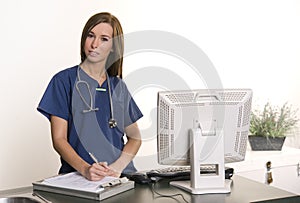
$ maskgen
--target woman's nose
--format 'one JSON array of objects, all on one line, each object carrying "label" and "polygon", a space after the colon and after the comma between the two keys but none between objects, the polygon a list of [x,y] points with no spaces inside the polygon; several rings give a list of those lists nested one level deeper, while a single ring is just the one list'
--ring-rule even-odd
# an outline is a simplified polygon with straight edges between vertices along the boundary
[{"label": "woman's nose", "polygon": [[98,48],[100,44],[100,40],[96,38],[95,38],[92,43],[92,48]]}]

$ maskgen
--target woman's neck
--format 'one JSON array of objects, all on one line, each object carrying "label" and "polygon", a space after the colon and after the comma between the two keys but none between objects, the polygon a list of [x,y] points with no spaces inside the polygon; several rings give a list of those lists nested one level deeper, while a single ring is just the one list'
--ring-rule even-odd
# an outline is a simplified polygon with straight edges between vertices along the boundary
[{"label": "woman's neck", "polygon": [[98,64],[96,65],[97,64],[86,63],[84,62],[80,64],[80,67],[91,77],[97,81],[98,81],[99,85],[103,85],[102,84],[106,79],[106,72],[105,67]]}]

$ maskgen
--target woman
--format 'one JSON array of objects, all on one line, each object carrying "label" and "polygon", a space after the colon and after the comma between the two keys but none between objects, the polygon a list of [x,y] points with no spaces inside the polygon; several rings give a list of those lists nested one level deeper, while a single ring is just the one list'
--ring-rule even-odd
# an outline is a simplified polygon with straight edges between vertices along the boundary
[{"label": "woman", "polygon": [[[136,170],[133,165],[132,160],[136,154],[141,144],[141,135],[136,121],[143,115],[131,97],[125,84],[122,80],[122,67],[124,46],[123,39],[123,31],[118,19],[109,13],[98,13],[90,18],[83,29],[81,40],[81,63],[73,67],[64,70],[56,74],[50,82],[38,106],[38,110],[50,120],[53,145],[55,149],[60,155],[62,164],[59,173],[65,173],[77,171],[90,180],[100,180],[105,176],[114,176],[118,177],[123,172],[131,172]],[[127,140],[126,145],[123,139],[125,133]],[[95,160],[92,154],[96,156]]]}]

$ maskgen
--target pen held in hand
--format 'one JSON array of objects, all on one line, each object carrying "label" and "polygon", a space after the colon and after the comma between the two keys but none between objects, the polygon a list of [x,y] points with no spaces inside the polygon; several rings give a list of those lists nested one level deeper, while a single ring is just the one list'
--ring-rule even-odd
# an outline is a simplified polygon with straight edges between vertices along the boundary
[{"label": "pen held in hand", "polygon": [[90,157],[92,158],[95,163],[102,166],[107,169],[109,169],[109,167],[108,167],[106,162],[102,162],[100,165],[100,163],[97,159],[93,154],[89,152]]}]

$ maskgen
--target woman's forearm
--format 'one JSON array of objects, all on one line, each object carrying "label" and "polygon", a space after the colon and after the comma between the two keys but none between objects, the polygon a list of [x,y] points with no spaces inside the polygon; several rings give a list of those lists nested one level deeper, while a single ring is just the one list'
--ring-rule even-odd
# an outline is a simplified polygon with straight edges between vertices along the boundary
[{"label": "woman's forearm", "polygon": [[141,137],[139,129],[136,123],[134,123],[126,128],[125,130],[128,140],[124,147],[120,156],[111,166],[118,174],[121,174],[124,169],[133,159],[137,153],[141,145],[142,141],[141,142]]},{"label": "woman's forearm", "polygon": [[54,148],[62,158],[64,160],[76,170],[84,176],[86,176],[87,171],[90,165],[81,158],[70,145],[66,140],[62,139],[56,139],[54,140],[53,141],[53,146]]},{"label": "woman's forearm", "polygon": [[55,116],[51,116],[51,130],[53,146],[60,156],[76,170],[85,176],[86,175],[86,171],[89,166],[90,165],[86,162],[79,156],[68,142],[67,139],[67,121],[61,118]]},{"label": "woman's forearm", "polygon": [[120,156],[116,161],[118,164],[118,166],[117,171],[121,173],[126,166],[131,162],[137,153],[141,145],[141,140],[137,140],[130,138],[124,147],[122,152]]}]

